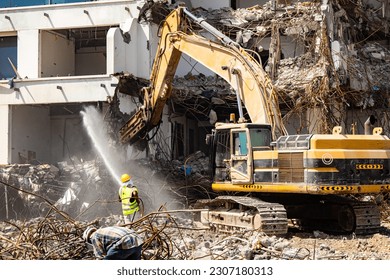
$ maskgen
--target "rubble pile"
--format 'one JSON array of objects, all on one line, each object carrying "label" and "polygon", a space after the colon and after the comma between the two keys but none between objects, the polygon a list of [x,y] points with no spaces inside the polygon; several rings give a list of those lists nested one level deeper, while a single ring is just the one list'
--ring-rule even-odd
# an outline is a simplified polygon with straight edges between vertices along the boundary
[{"label": "rubble pile", "polygon": [[[142,252],[142,259],[147,260],[290,260],[338,259],[351,260],[381,260],[390,259],[390,243],[388,239],[390,232],[390,220],[385,220],[381,232],[371,236],[357,236],[353,235],[333,236],[318,231],[310,232],[294,232],[293,228],[285,237],[269,236],[256,231],[244,231],[231,234],[210,231],[208,227],[192,221],[190,209],[181,218],[176,211],[167,211],[162,208],[155,212],[151,213],[128,225],[140,234],[144,241]],[[52,214],[44,218],[38,218],[25,222],[11,220],[0,224],[0,259],[94,259],[92,249],[84,243],[81,236],[83,231],[90,225],[101,227],[116,225],[122,225],[120,216],[113,215],[97,219],[92,222],[75,221],[63,214],[56,218]]]},{"label": "rubble pile", "polygon": [[[343,125],[347,128],[352,126],[347,114],[365,110],[366,116],[375,115],[385,134],[390,133],[390,119],[386,109],[389,103],[388,94],[390,87],[390,68],[388,63],[390,59],[389,34],[390,19],[385,12],[386,8],[385,3],[370,3],[363,1],[330,0],[326,1],[301,2],[295,1],[285,4],[270,1],[264,4],[251,7],[234,9],[227,7],[217,9],[189,8],[194,15],[202,18],[236,42],[262,64],[272,81],[279,98],[280,107],[286,123],[292,121],[301,123],[301,127],[294,127],[290,133],[301,133],[302,129],[314,129],[318,133],[331,133],[334,126]],[[208,77],[197,73],[194,64],[192,70],[184,77],[175,77],[170,105],[173,111],[215,124],[216,118],[221,122],[229,118],[226,112],[237,110],[236,97],[232,89],[225,81],[212,75]],[[160,14],[150,18],[146,17],[142,20],[157,24],[170,11],[177,8],[177,4],[166,4],[166,1],[156,1],[153,11]],[[310,120],[303,116],[313,108],[317,108],[318,120]],[[204,30],[194,24],[190,24],[193,32],[203,34]],[[123,90],[135,97],[134,90]]]},{"label": "rubble pile", "polygon": [[0,222],[0,260],[44,260],[67,259],[87,259],[92,256],[81,237],[83,231],[86,227],[78,222],[73,221],[63,213],[61,219],[54,215],[50,215],[44,218],[35,218],[27,221],[13,220]]},{"label": "rubble pile", "polygon": [[[59,162],[55,165],[45,164],[18,164],[4,165],[0,167],[0,218],[22,220],[44,216],[51,211],[53,205],[59,210],[74,218],[90,220],[99,217],[120,214],[120,204],[118,198],[118,184],[112,177],[107,168],[100,159],[82,162],[73,157],[72,161]],[[162,205],[169,203],[170,209],[183,208],[191,201],[199,197],[210,197],[212,192],[209,190],[210,182],[208,166],[208,159],[203,152],[199,151],[182,160],[175,160],[170,162],[142,159],[127,163],[131,168],[134,183],[138,185],[144,207],[148,212],[156,210]]]},{"label": "rubble pile", "polygon": [[[323,2],[292,2],[287,5],[270,1],[264,4],[246,8],[233,9],[228,7],[217,9],[205,9],[201,7],[191,10],[197,17],[201,17],[250,52],[261,63],[271,79],[280,98],[280,106],[287,122],[291,116],[298,117],[310,108],[319,108],[320,120],[316,128],[318,133],[329,133],[335,125],[340,125],[347,112],[335,112],[335,103],[346,110],[373,110],[367,115],[376,114],[382,127],[387,134],[390,130],[388,114],[384,111],[389,102],[388,98],[390,69],[388,65],[390,49],[388,44],[390,20],[384,13],[385,7],[374,7],[372,3],[335,0]],[[198,116],[200,120],[208,116],[210,109],[227,108],[235,108],[235,96],[228,85],[218,81],[214,77],[206,78],[201,76],[189,75],[183,78],[175,78],[173,94],[174,106],[179,107],[184,106],[186,110]],[[194,25],[190,25],[197,32],[205,32]],[[173,10],[176,5],[168,5],[168,9]],[[336,120],[335,113],[341,115]],[[208,83],[214,80],[215,86]],[[307,127],[313,126],[307,122]],[[311,120],[302,120],[303,123]]]},{"label": "rubble pile", "polygon": [[[74,219],[81,219],[90,220],[107,216],[120,214],[120,205],[117,192],[118,186],[113,180],[106,167],[98,160],[75,163],[75,159],[72,164],[65,162],[60,162],[55,165],[43,164],[39,165],[27,164],[18,164],[6,165],[0,168],[0,198],[2,202],[0,208],[1,219],[9,219],[24,220],[44,216],[51,212],[53,207],[65,213]],[[145,159],[141,159],[130,163],[134,184],[138,186],[144,209],[144,214],[155,211],[162,206],[169,209],[186,209],[199,199],[208,198],[215,198],[218,194],[210,189],[211,182],[208,157],[202,151],[198,151],[181,160],[174,160],[169,162]],[[390,210],[388,206],[390,199],[389,194],[383,195],[379,194],[375,196],[363,195],[355,196],[356,199],[364,201],[373,201],[382,208],[382,217],[386,220],[390,215]]]},{"label": "rubble pile", "polygon": [[[213,197],[213,193],[204,187],[210,182],[201,182],[205,177],[207,159],[203,153],[196,152],[182,161],[174,161],[170,165],[142,160],[138,162],[139,171],[135,167],[136,179],[144,193],[142,197],[148,208],[143,217],[128,225],[137,231],[145,241],[142,254],[142,259],[159,260],[169,259],[173,260],[198,259],[229,260],[252,259],[258,260],[277,259],[390,259],[390,246],[388,238],[390,234],[389,206],[388,197],[364,197],[360,199],[375,199],[382,205],[383,225],[381,232],[372,236],[334,236],[319,232],[302,232],[292,227],[286,236],[268,236],[258,231],[246,231],[231,233],[215,232],[208,226],[194,220],[197,210],[186,207],[182,204],[178,203],[181,208],[167,209],[165,205],[155,208],[150,208],[154,198],[151,194],[157,190],[151,186],[157,182],[152,179],[157,174],[165,174],[165,181],[159,188],[165,187],[177,195],[174,199],[185,201],[188,207],[191,197]],[[109,181],[107,172],[98,160],[76,164],[59,163],[55,166],[47,165],[17,165],[3,166],[1,170],[1,187],[16,190],[20,196],[18,205],[25,205],[26,209],[38,209],[27,213],[41,215],[30,219],[10,218],[0,223],[0,259],[93,259],[94,255],[81,238],[83,230],[89,225],[102,226],[123,225],[119,202],[110,199],[114,192],[110,193],[100,188],[92,190],[100,195],[87,199],[76,186],[95,186]],[[86,202],[100,207],[81,208]],[[185,172],[185,167],[191,167],[190,172]],[[113,209],[102,207],[107,204]]]},{"label": "rubble pile", "polygon": [[55,165],[43,164],[18,164],[6,165],[0,168],[0,196],[4,202],[0,208],[0,217],[8,219],[12,218],[21,220],[43,216],[51,209],[50,203],[54,205],[59,209],[74,217],[81,214],[88,208],[100,201],[99,206],[89,212],[93,218],[100,214],[111,214],[117,207],[110,207],[110,201],[114,198],[112,189],[105,187],[114,185],[110,176],[105,168],[100,161],[77,162],[74,158],[72,163],[60,162]]},{"label": "rubble pile", "polygon": [[230,86],[226,81],[222,79],[217,76],[208,76],[207,78],[204,74],[194,75],[190,73],[183,77],[176,77],[174,83],[174,96],[173,96],[175,103],[180,104],[185,104],[188,99],[196,98],[206,100],[216,105],[225,103],[225,101],[218,98],[222,97],[227,98],[233,94],[232,90]]},{"label": "rubble pile", "polygon": [[365,43],[361,48],[351,50],[351,55],[348,59],[348,72],[353,88],[361,89],[365,94],[361,99],[357,99],[355,103],[356,106],[361,108],[364,110],[368,108],[376,108],[384,106],[386,107],[389,101],[388,96],[383,93],[388,93],[390,86],[390,82],[388,78],[390,75],[390,49],[376,42]]}]

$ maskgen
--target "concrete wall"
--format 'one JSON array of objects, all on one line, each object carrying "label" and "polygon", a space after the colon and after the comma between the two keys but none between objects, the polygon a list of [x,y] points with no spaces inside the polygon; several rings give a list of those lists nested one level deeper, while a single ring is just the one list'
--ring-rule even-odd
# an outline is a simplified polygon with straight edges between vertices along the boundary
[{"label": "concrete wall", "polygon": [[251,7],[256,5],[260,5],[261,6],[265,4],[265,3],[269,1],[270,0],[236,0],[236,4],[237,8],[246,8]]},{"label": "concrete wall", "polygon": [[5,164],[10,163],[9,154],[9,106],[7,105],[0,105],[0,132],[1,130],[0,137],[0,164]]},{"label": "concrete wall", "polygon": [[230,0],[219,0],[215,1],[205,0],[191,0],[192,7],[195,8],[201,7],[207,9],[217,9],[223,7],[230,7]]},{"label": "concrete wall", "polygon": [[[224,7],[230,7],[231,5],[232,0],[211,0],[213,1],[207,0],[187,0],[181,2],[185,2],[188,7],[190,5],[195,8],[200,7],[202,7],[206,9],[216,9]],[[268,0],[236,0],[236,7],[239,8],[244,8],[251,7],[257,5],[263,6]]]},{"label": "concrete wall", "polygon": [[[136,6],[142,6],[142,1],[132,1],[118,0],[116,1],[98,1],[65,5],[8,8],[0,10],[0,36],[17,36],[17,62],[15,62],[20,78],[13,81],[13,87],[9,88],[6,81],[1,81],[2,90],[0,100],[0,131],[5,132],[0,135],[0,163],[19,162],[19,155],[27,157],[30,150],[30,157],[35,153],[38,160],[44,162],[54,162],[64,159],[75,150],[84,150],[86,143],[78,111],[72,116],[58,116],[52,119],[49,114],[49,103],[76,103],[106,101],[113,96],[117,79],[109,75],[118,72],[129,72],[140,77],[149,78],[151,55],[150,31],[148,25],[139,26],[136,21],[139,11]],[[56,30],[90,28],[98,26],[120,26],[130,34],[131,42],[125,42],[119,29],[115,29],[113,40],[107,35],[107,46],[100,48],[76,50],[73,42],[64,36],[56,34]],[[124,110],[134,110],[134,103]],[[11,105],[12,113],[8,116],[8,106]]]},{"label": "concrete wall", "polygon": [[11,109],[12,119],[10,131],[12,140],[11,145],[11,154],[10,161],[13,163],[23,163],[22,158],[31,158],[31,154],[35,153],[37,160],[41,162],[50,162],[50,129],[49,106],[12,106]]},{"label": "concrete wall", "polygon": [[41,79],[32,79],[14,80],[14,89],[11,89],[9,94],[2,95],[0,99],[0,104],[10,104],[14,105],[33,104],[67,103],[80,102],[107,101],[108,97],[113,96],[117,79],[108,75],[95,75],[91,76],[63,77],[53,77]]},{"label": "concrete wall", "polygon": [[18,64],[17,62],[18,68],[18,72],[22,78],[36,78],[40,77],[40,62],[39,64],[40,59],[39,54],[40,56],[40,41],[39,30],[30,29],[32,30],[19,30],[17,34],[18,34]]},{"label": "concrete wall", "polygon": [[84,48],[77,51],[75,55],[75,75],[101,75],[107,73],[106,66],[106,48],[99,47],[97,48]]},{"label": "concrete wall", "polygon": [[[110,74],[125,71],[141,78],[149,79],[150,73],[150,68],[152,63],[151,56],[155,51],[157,42],[155,41],[151,42],[151,36],[156,36],[157,32],[157,27],[152,27],[153,31],[151,31],[148,25],[139,25],[136,19],[132,18],[123,23],[120,28],[111,28],[107,35],[107,73]],[[125,41],[122,33],[129,33],[130,42]]]},{"label": "concrete wall", "polygon": [[[145,78],[149,79],[150,73],[156,52],[159,38],[157,36],[158,26],[154,25],[150,26],[148,25],[142,24],[138,25],[138,29],[136,35],[138,47],[137,50],[137,72],[139,77]],[[129,65],[126,66],[129,67]]]},{"label": "concrete wall", "polygon": [[58,116],[51,118],[50,123],[50,128],[51,150],[50,148],[51,156],[51,161],[56,162],[69,160],[70,156],[77,155],[77,159],[81,160],[91,160],[91,155],[89,152],[91,148],[91,144],[88,136],[84,128],[82,119],[79,114],[78,115],[68,116]]},{"label": "concrete wall", "polygon": [[71,76],[75,75],[75,46],[73,41],[57,33],[53,33],[49,31],[41,30],[40,44],[41,48],[40,57],[40,62],[41,64],[39,77]]},{"label": "concrete wall", "polygon": [[23,163],[23,159],[28,159],[29,154],[35,153],[37,160],[43,163],[47,162],[52,163],[69,160],[72,156],[77,155],[77,159],[91,160],[91,143],[87,134],[84,128],[80,112],[74,112],[74,115],[50,116],[50,106],[34,106],[26,105],[24,106],[12,106],[12,125],[11,132],[12,146],[10,162],[15,163]]}]

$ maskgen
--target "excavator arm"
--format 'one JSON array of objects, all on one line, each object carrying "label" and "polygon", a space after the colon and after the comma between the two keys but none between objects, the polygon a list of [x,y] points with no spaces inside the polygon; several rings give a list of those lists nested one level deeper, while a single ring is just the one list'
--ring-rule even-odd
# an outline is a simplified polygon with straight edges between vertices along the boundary
[{"label": "excavator arm", "polygon": [[[239,121],[245,122],[242,112],[241,102],[244,104],[252,123],[271,124],[274,140],[278,136],[288,134],[282,122],[278,104],[277,96],[270,79],[259,63],[245,50],[229,38],[211,26],[201,18],[197,18],[183,7],[179,7],[170,13],[160,27],[159,34],[160,39],[150,78],[150,86],[143,88],[144,103],[125,125],[120,129],[120,137],[123,144],[127,142],[134,143],[146,136],[148,132],[160,123],[164,106],[171,95],[173,79],[182,54],[186,54],[226,80],[236,92],[240,117]],[[189,27],[192,22],[197,23],[216,37],[217,42],[207,39],[192,32]]]}]

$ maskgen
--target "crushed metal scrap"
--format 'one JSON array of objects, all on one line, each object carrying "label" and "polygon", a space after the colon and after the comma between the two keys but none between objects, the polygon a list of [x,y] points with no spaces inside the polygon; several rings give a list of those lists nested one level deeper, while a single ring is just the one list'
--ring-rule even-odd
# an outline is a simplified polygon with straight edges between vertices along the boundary
[{"label": "crushed metal scrap", "polygon": [[[218,260],[263,260],[267,259],[288,260],[334,259],[390,259],[390,254],[386,247],[382,253],[369,251],[366,247],[370,248],[367,240],[356,240],[357,248],[353,253],[336,251],[329,245],[335,237],[329,236],[321,232],[314,232],[312,238],[313,244],[306,242],[298,246],[293,244],[292,238],[280,238],[253,231],[248,231],[231,235],[216,234],[209,232],[207,227],[199,227],[190,219],[179,218],[172,215],[176,213],[176,211],[160,211],[151,213],[133,223],[128,225],[145,238],[142,250],[142,260],[195,260],[199,259]],[[71,219],[57,219],[52,214],[46,217],[33,219],[27,222],[13,221],[0,223],[0,259],[6,260],[61,259],[94,259],[93,254],[83,241],[81,237],[82,232],[88,225],[105,226],[119,223],[119,219],[116,215],[96,220],[92,223],[71,221]],[[339,240],[345,244],[347,240],[353,242],[357,237],[349,236]],[[389,245],[380,243],[381,247]],[[388,227],[387,234],[390,232]]]}]

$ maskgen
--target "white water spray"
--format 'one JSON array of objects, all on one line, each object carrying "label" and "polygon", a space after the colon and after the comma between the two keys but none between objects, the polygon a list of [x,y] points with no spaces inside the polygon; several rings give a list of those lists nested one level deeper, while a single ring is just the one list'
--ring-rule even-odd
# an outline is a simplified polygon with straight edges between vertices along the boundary
[{"label": "white water spray", "polygon": [[102,115],[99,113],[95,107],[89,106],[84,109],[81,113],[83,117],[84,125],[97,151],[101,157],[114,180],[120,185],[121,183],[119,178],[121,173],[117,173],[120,171],[120,155],[118,155],[116,151],[111,148],[109,141],[109,137],[104,127],[104,123]]},{"label": "white water spray", "polygon": [[140,194],[145,204],[147,199],[151,211],[163,205],[173,205],[175,201],[174,200],[169,192],[166,188],[168,187],[165,181],[158,179],[158,175],[148,169],[143,169],[142,167],[129,165],[129,164],[119,153],[120,149],[117,149],[110,144],[110,138],[105,129],[103,117],[95,107],[89,106],[84,109],[81,113],[84,121],[84,125],[97,151],[101,157],[110,174],[118,184],[118,188],[121,184],[120,179],[120,175],[124,173],[129,173],[141,185],[136,184],[139,188]]}]

